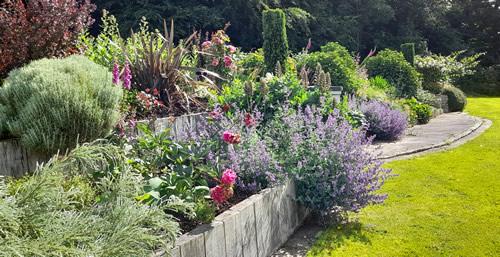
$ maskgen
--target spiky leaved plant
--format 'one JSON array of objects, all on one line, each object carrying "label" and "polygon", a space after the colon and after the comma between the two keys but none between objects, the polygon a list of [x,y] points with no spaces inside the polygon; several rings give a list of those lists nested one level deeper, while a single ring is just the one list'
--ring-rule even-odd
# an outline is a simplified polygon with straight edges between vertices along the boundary
[{"label": "spiky leaved plant", "polygon": [[[196,69],[185,65],[187,61],[190,57],[196,33],[191,34],[187,39],[181,40],[176,46],[174,42],[174,24],[172,19],[169,31],[165,20],[164,23],[164,35],[157,33],[146,34],[142,33],[136,34],[132,33],[132,44],[141,46],[134,49],[134,52],[128,52],[124,50],[131,64],[131,68],[135,87],[141,90],[158,90],[161,99],[166,105],[171,113],[181,112],[182,113],[202,105],[202,102],[198,101],[196,95],[208,87],[216,89],[215,84],[209,77],[214,77],[219,78],[218,74],[202,69]],[[197,80],[199,76],[202,80]]]}]

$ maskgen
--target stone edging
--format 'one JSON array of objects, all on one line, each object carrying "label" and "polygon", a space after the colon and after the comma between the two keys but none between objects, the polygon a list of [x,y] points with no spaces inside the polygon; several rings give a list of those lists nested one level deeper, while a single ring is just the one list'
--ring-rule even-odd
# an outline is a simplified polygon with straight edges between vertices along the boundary
[{"label": "stone edging", "polygon": [[470,135],[478,130],[483,126],[489,124],[486,119],[478,118],[479,117],[474,117],[476,120],[475,124],[467,130],[462,133],[447,140],[447,141],[416,149],[396,154],[382,157],[378,158],[378,160],[387,160],[394,159],[399,157],[408,156],[412,155],[431,150],[434,150],[445,147],[462,139]]},{"label": "stone edging", "polygon": [[[290,180],[283,185],[268,189],[250,197],[217,216],[210,225],[202,225],[190,232],[179,237],[172,252],[172,257],[266,257],[270,255],[288,240],[291,235],[299,228],[309,213],[307,209],[299,205],[295,199],[296,194],[295,184]],[[161,253],[155,256],[163,256]]]}]

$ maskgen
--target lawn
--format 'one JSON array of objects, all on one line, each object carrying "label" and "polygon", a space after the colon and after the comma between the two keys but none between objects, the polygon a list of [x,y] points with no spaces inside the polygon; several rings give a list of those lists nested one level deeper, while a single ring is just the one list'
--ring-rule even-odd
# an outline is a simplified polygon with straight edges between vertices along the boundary
[{"label": "lawn", "polygon": [[453,150],[431,154],[409,160],[391,162],[385,166],[393,169],[396,176],[387,181],[382,190],[390,196],[383,205],[368,207],[359,214],[347,225],[330,228],[322,234],[308,254],[309,257],[326,256],[500,256],[500,98],[471,98],[466,111],[471,114],[493,120],[493,126],[479,137]]}]

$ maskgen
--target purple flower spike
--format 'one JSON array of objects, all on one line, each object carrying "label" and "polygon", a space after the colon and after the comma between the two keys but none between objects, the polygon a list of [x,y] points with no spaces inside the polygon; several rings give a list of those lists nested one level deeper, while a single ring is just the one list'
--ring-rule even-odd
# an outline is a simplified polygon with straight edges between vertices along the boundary
[{"label": "purple flower spike", "polygon": [[126,90],[130,90],[131,89],[132,77],[131,71],[130,69],[130,65],[127,61],[125,64],[124,71],[122,76],[123,86]]},{"label": "purple flower spike", "polygon": [[120,81],[120,68],[117,62],[115,62],[113,67],[112,76],[113,74],[112,82],[113,84],[118,85]]}]

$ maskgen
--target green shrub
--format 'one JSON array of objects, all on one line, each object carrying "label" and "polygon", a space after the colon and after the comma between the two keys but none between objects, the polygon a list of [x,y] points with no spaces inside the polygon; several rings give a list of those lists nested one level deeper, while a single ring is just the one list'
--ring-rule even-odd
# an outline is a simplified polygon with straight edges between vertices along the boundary
[{"label": "green shrub", "polygon": [[467,103],[467,99],[465,94],[459,89],[450,85],[449,85],[445,87],[444,88],[443,94],[448,96],[448,105],[449,111],[454,112],[459,111],[463,111]]},{"label": "green shrub", "polygon": [[415,61],[415,44],[413,43],[405,43],[400,46],[402,52],[406,60],[412,65],[414,65]]},{"label": "green shrub", "polygon": [[257,69],[261,71],[262,71],[263,67],[265,67],[264,54],[262,48],[259,49],[253,52],[246,54],[243,56],[241,58],[238,62],[237,66],[243,68],[246,74],[247,74],[252,72]]},{"label": "green shrub", "polygon": [[273,72],[278,62],[286,70],[286,61],[289,54],[288,42],[287,38],[286,29],[286,22],[285,13],[280,9],[270,9],[264,11],[262,16],[263,26],[263,37],[264,41],[263,46],[265,59],[266,69],[269,72]]},{"label": "green shrub", "polygon": [[0,102],[6,106],[8,131],[13,135],[20,138],[23,145],[34,151],[45,153],[53,153],[75,147],[78,143],[91,141],[107,136],[116,124],[120,116],[118,108],[122,93],[122,89],[112,84],[111,74],[106,68],[96,64],[82,56],[72,56],[64,59],[44,59],[35,61],[24,67],[11,72],[5,82],[4,87],[0,89]]},{"label": "green shrub", "polygon": [[383,50],[375,56],[368,59],[366,65],[370,77],[381,76],[387,80],[388,82],[396,87],[397,95],[401,97],[412,97],[416,95],[417,91],[421,86],[420,75],[405,59],[402,53],[391,50]]},{"label": "green shrub", "polygon": [[7,115],[6,111],[7,111],[5,106],[0,104],[0,139],[1,139],[7,136],[8,132],[7,131]]},{"label": "green shrub", "polygon": [[376,76],[369,79],[369,81],[370,87],[375,88],[381,90],[383,90],[386,94],[390,95],[394,95],[396,91],[396,88],[387,81],[387,80],[380,76]]},{"label": "green shrub", "polygon": [[465,76],[455,81],[455,85],[468,94],[476,94],[492,96],[500,96],[500,65],[495,65],[493,66],[480,68],[475,74]]},{"label": "green shrub", "polygon": [[415,61],[415,66],[418,72],[422,73],[423,81],[423,87],[428,90],[434,93],[440,94],[443,90],[447,83],[455,84],[456,81],[466,76],[472,75],[476,72],[476,68],[479,63],[478,58],[483,54],[477,54],[463,58],[459,58],[465,51],[457,51],[448,56],[436,55],[435,54],[422,57],[417,57]]},{"label": "green shrub", "polygon": [[437,108],[442,108],[441,103],[441,98],[434,94],[428,91],[423,89],[419,89],[415,98],[420,102],[431,106]]},{"label": "green shrub", "polygon": [[343,91],[349,93],[354,93],[362,84],[356,72],[356,64],[353,58],[349,53],[346,48],[337,43],[331,42],[321,48],[321,51],[312,53],[301,57],[301,59],[298,65],[298,69],[301,70],[304,66],[308,69],[316,69],[318,62],[324,71],[330,74],[332,86],[339,86],[343,87]]},{"label": "green shrub", "polygon": [[415,124],[415,123],[420,124],[425,124],[429,122],[432,116],[432,108],[430,105],[418,102],[415,98],[410,98],[412,99],[407,99],[402,103],[405,105],[409,107],[410,113],[409,118],[410,116],[410,123]]},{"label": "green shrub", "polygon": [[281,108],[283,103],[287,101],[294,107],[310,104],[319,103],[319,91],[308,91],[301,83],[295,73],[287,72],[281,77],[269,74],[258,82],[236,79],[230,85],[224,86],[216,104],[223,105],[228,104],[233,105],[239,109],[251,112],[257,110],[261,112],[263,116],[264,122],[271,120],[277,111]]}]

